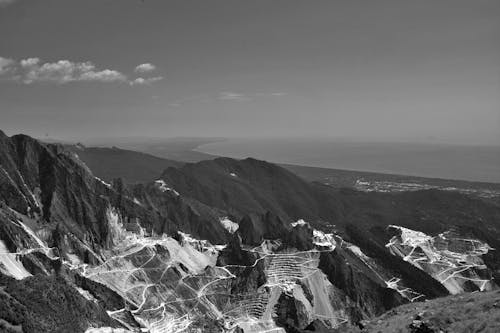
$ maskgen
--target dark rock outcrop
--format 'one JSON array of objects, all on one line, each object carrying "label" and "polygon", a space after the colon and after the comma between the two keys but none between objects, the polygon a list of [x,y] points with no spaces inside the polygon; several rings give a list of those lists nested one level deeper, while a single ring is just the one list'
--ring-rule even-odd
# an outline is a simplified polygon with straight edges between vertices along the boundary
[{"label": "dark rock outcrop", "polygon": [[87,300],[62,278],[53,276],[38,275],[18,281],[0,274],[0,328],[4,332],[8,332],[7,323],[11,328],[11,333],[19,329],[26,333],[79,332],[84,332],[88,327],[93,326],[121,327],[121,325],[109,317],[101,306]]}]

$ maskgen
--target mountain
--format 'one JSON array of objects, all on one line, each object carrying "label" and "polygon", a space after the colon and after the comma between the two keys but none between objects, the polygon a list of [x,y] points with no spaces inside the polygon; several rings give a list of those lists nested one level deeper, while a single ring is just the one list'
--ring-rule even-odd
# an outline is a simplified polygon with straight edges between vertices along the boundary
[{"label": "mountain", "polygon": [[100,138],[88,139],[83,143],[88,146],[110,147],[115,146],[124,149],[141,152],[162,158],[172,160],[186,162],[197,162],[214,158],[215,156],[196,151],[196,148],[201,145],[213,142],[223,141],[225,139],[210,137],[206,138],[192,137],[153,138],[143,137],[119,137],[115,138]]},{"label": "mountain", "polygon": [[165,169],[169,167],[181,167],[184,163],[130,150],[127,150],[114,147],[110,148],[100,147],[87,147],[80,144],[74,145],[66,145],[66,149],[75,153],[81,161],[85,163],[92,171],[94,175],[110,183],[113,179],[120,178],[129,183],[139,183],[152,181]]},{"label": "mountain", "polygon": [[319,218],[318,213],[320,209],[320,204],[317,199],[318,192],[313,189],[310,184],[288,171],[273,164],[249,158],[241,161],[228,158],[219,158],[186,165],[180,168],[167,168],[160,178],[169,184],[179,192],[212,206],[227,210],[238,215],[254,213],[263,213],[270,211],[285,219],[294,221],[298,218]]},{"label": "mountain", "polygon": [[430,333],[447,332],[463,333],[468,332],[500,332],[500,291],[491,292],[455,295],[424,302],[418,302],[398,307],[380,316],[364,322],[358,327],[342,327],[339,331],[346,333],[367,333],[384,332],[388,333],[405,332],[426,332]]},{"label": "mountain", "polygon": [[[0,132],[0,298],[0,329],[7,332],[206,332],[277,332],[328,331],[359,324],[406,303],[467,292],[496,290],[500,269],[500,258],[496,249],[500,247],[500,207],[494,203],[457,192],[436,190],[390,193],[366,192],[311,183],[276,165],[254,159],[236,160],[223,158],[168,167],[155,179],[141,183],[131,183],[118,178],[107,181],[97,178],[76,152],[63,146],[43,143],[23,135],[8,137]],[[120,151],[120,160],[129,154]]]},{"label": "mountain", "polygon": [[466,229],[480,237],[489,237],[482,233],[487,229],[492,241],[500,236],[498,223],[499,205],[455,191],[442,191],[434,189],[416,191],[390,192],[366,192],[345,188],[334,188],[318,183],[310,183],[281,167],[270,163],[249,158],[244,160],[236,160],[228,158],[218,158],[213,160],[187,164],[179,168],[167,168],[159,178],[184,196],[192,198],[209,206],[223,209],[238,217],[254,214],[263,214],[271,212],[286,222],[301,219],[311,222],[315,226],[335,224],[340,231],[347,233],[353,228],[360,228],[365,232],[369,232],[377,243],[385,246],[387,239],[382,230],[390,225],[397,225],[434,234],[444,232],[452,228]]}]

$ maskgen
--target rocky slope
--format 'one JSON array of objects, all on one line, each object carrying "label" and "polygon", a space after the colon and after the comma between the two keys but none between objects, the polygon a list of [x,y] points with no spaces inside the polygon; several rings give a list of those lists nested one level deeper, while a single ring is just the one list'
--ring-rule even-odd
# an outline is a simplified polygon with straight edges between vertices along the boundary
[{"label": "rocky slope", "polygon": [[445,297],[430,301],[414,303],[395,308],[380,316],[363,322],[357,327],[347,325],[338,329],[338,332],[351,333],[372,333],[379,332],[394,333],[398,332],[419,333],[428,333],[451,332],[457,333],[474,332],[485,332],[492,333],[500,331],[500,295],[499,291],[480,293],[470,293]]},{"label": "rocky slope", "polygon": [[[309,183],[278,166],[251,159],[240,161],[222,158],[168,169],[154,181],[129,186],[120,179],[107,182],[95,177],[90,170],[74,153],[60,146],[44,144],[26,136],[8,137],[0,133],[0,295],[9,302],[0,303],[0,328],[14,332],[69,332],[127,331],[170,332],[294,332],[315,329],[331,330],[371,318],[401,304],[467,291],[497,289],[495,278],[499,273],[498,245],[500,206],[461,194],[434,190],[408,193],[366,193]],[[59,291],[43,293],[46,288]]]}]

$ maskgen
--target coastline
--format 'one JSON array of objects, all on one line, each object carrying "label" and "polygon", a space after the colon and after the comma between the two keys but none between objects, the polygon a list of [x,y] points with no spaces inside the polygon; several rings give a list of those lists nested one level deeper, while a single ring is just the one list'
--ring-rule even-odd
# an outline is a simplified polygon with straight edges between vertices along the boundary
[{"label": "coastline", "polygon": [[[347,172],[363,174],[372,174],[420,179],[435,179],[441,182],[458,181],[472,184],[493,185],[500,185],[500,157],[496,158],[495,153],[500,151],[500,147],[479,147],[477,152],[476,147],[396,143],[398,144],[376,143],[361,143],[341,142],[325,148],[321,147],[315,151],[305,151],[314,145],[307,141],[294,146],[283,141],[277,143],[270,140],[259,140],[227,139],[222,141],[202,143],[191,150],[211,158],[221,156],[239,159],[250,157],[264,160],[285,166],[290,169],[311,168],[317,169],[316,173]],[[480,171],[475,174],[467,170],[467,164],[481,165],[480,159],[473,159],[477,156],[487,158],[481,175]],[[320,155],[326,153],[337,154],[339,162]],[[432,165],[426,165],[426,159],[439,157],[439,162]],[[298,145],[299,153],[287,155],[287,150],[296,149]],[[345,153],[349,149],[358,150],[358,155],[354,153]],[[378,152],[382,157],[375,156]],[[466,162],[461,164],[461,158]]]}]

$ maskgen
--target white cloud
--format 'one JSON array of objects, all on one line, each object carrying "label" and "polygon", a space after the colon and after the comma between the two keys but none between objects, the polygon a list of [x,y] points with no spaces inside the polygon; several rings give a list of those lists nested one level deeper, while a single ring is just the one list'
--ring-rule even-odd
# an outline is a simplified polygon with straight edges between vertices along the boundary
[{"label": "white cloud", "polygon": [[[150,85],[155,82],[162,80],[162,76],[146,78],[139,77],[134,79],[128,79],[127,76],[119,71],[111,69],[99,69],[96,65],[89,61],[85,62],[76,62],[68,60],[59,60],[55,62],[44,62],[39,58],[34,57],[23,59],[19,61],[11,59],[0,57],[0,78],[1,78],[25,84],[43,83],[65,84],[73,82],[83,82],[128,83],[131,85]],[[143,71],[148,71],[155,68],[150,64],[143,64],[136,67]]]},{"label": "white cloud", "polygon": [[40,58],[30,58],[19,61],[24,72],[21,80],[27,84],[38,82],[51,82],[59,84],[63,84],[72,82],[85,81],[89,82],[93,81],[100,82],[126,82],[127,79],[125,75],[115,70],[106,69],[102,70],[97,70],[95,65],[90,62],[74,62],[67,60],[61,60],[51,63],[50,62],[41,64]]},{"label": "white cloud", "polygon": [[38,58],[28,58],[20,61],[20,65],[23,67],[32,67],[38,65],[38,64],[40,61],[40,59]]},{"label": "white cloud", "polygon": [[154,71],[156,68],[156,66],[150,63],[144,63],[137,66],[136,65],[135,72],[140,73],[146,73]]},{"label": "white cloud", "polygon": [[64,84],[72,82],[128,82],[127,77],[119,71],[107,69],[102,70],[98,69],[92,62],[75,62],[67,60],[61,60],[54,62],[47,62],[43,63],[40,58],[35,57],[23,59],[18,62],[12,59],[0,57],[0,76],[7,79],[20,82],[26,84],[31,84],[39,82],[46,82],[58,84]]},{"label": "white cloud", "polygon": [[133,80],[128,83],[131,85],[149,85],[155,82],[162,80],[164,78],[161,76],[156,76],[158,77],[144,78],[140,77]]},{"label": "white cloud", "polygon": [[94,72],[96,71],[91,71],[83,73],[80,77],[82,81],[90,81],[113,82],[125,82],[127,79],[125,75],[117,71],[113,70],[105,69],[105,70]]}]

